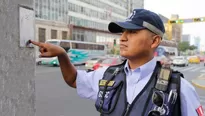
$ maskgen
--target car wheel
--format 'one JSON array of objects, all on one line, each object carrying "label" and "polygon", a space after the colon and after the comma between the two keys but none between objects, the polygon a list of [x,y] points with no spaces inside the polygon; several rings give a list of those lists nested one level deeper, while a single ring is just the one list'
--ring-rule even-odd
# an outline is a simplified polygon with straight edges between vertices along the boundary
[{"label": "car wheel", "polygon": [[87,72],[90,72],[94,70],[88,69]]},{"label": "car wheel", "polygon": [[58,67],[60,65],[56,64],[53,64],[54,67]]},{"label": "car wheel", "polygon": [[41,65],[41,61],[39,61],[38,60],[37,65]]}]

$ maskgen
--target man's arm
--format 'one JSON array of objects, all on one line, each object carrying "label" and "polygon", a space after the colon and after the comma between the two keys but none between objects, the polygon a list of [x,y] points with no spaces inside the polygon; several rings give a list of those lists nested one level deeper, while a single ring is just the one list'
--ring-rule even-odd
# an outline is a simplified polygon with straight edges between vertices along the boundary
[{"label": "man's arm", "polygon": [[[182,78],[181,79],[181,87],[180,91],[181,91],[180,95],[181,105],[181,110],[182,116],[203,116],[203,114],[201,115],[199,114],[203,113],[203,109],[200,103],[198,94],[197,93],[195,90],[195,88],[186,80]],[[202,111],[202,112],[200,111],[201,109]]]},{"label": "man's arm", "polygon": [[70,61],[68,57],[67,53],[65,53],[63,54],[58,56],[58,59],[59,61],[62,74],[65,81],[68,85],[74,88],[76,88],[76,83],[77,71]]}]

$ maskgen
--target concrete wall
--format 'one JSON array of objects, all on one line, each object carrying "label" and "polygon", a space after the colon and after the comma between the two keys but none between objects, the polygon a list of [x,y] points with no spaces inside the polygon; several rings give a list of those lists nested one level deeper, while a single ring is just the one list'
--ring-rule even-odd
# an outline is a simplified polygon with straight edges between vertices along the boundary
[{"label": "concrete wall", "polygon": [[19,4],[33,8],[33,0],[0,0],[0,56],[0,116],[35,116],[35,83],[34,79],[35,69],[34,48],[19,48],[19,19],[18,4]]}]

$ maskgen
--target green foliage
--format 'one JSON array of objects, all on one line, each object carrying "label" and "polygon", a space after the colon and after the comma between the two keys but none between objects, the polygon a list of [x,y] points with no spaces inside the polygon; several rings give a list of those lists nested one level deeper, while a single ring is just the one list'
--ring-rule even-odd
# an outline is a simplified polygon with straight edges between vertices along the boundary
[{"label": "green foliage", "polygon": [[189,42],[180,42],[178,45],[178,47],[179,51],[183,51],[183,52],[189,49],[190,47]]},{"label": "green foliage", "polygon": [[193,50],[197,49],[197,47],[193,45],[191,45],[190,47],[189,45],[189,50]]}]

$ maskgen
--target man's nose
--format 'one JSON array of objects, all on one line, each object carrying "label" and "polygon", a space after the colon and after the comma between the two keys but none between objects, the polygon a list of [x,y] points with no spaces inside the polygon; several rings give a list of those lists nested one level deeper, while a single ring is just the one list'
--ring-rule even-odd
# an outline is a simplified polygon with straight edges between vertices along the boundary
[{"label": "man's nose", "polygon": [[120,38],[120,41],[127,41],[128,40],[126,31],[124,32],[123,32]]}]

